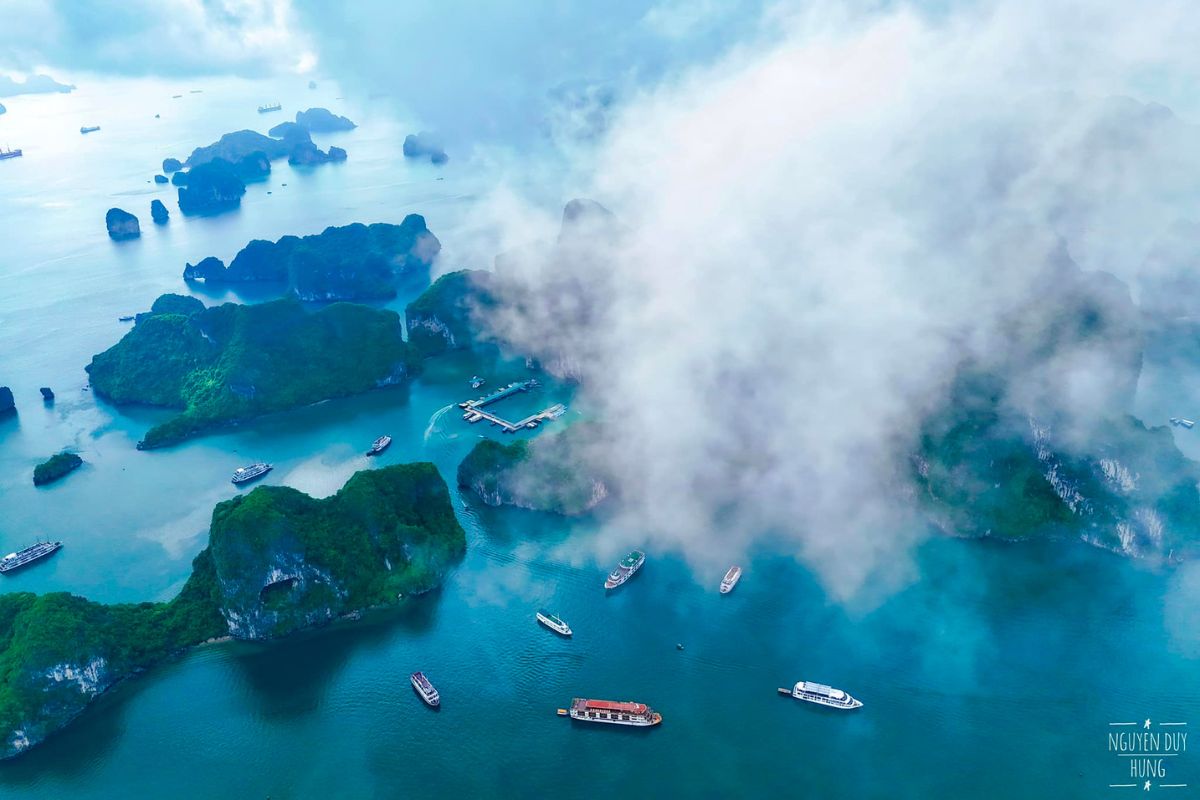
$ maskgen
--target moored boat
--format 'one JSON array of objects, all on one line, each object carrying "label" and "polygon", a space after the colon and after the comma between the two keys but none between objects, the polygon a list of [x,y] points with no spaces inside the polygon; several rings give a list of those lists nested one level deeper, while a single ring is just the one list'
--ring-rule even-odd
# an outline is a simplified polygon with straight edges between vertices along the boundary
[{"label": "moored boat", "polygon": [[85,134],[101,130],[100,129],[100,126],[83,126],[79,129],[81,134]]},{"label": "moored boat", "polygon": [[605,582],[605,589],[615,589],[624,583],[638,571],[644,563],[645,555],[642,551],[635,550],[627,554],[609,575]]},{"label": "moored boat", "polygon": [[726,594],[732,591],[739,581],[742,574],[742,570],[740,566],[734,565],[728,570],[720,584],[720,593]]},{"label": "moored boat", "polygon": [[50,555],[60,549],[63,545],[61,541],[48,542],[40,542],[0,558],[0,573],[6,573],[20,568],[40,559]]},{"label": "moored boat", "polygon": [[559,617],[545,610],[539,610],[536,615],[537,621],[546,627],[564,636],[571,637],[573,633],[570,627]]},{"label": "moored boat", "polygon": [[863,703],[843,691],[823,684],[806,681],[800,681],[790,690],[783,688],[778,689],[779,693],[792,696],[793,698],[833,708],[848,710],[861,707]]},{"label": "moored boat", "polygon": [[472,389],[477,389],[482,387],[485,383],[485,379],[481,377],[477,376],[473,376],[470,380],[470,385]]},{"label": "moored boat", "polygon": [[582,721],[640,727],[647,727],[659,724],[662,720],[662,715],[643,703],[596,700],[581,698],[573,698],[568,714],[572,719]]},{"label": "moored boat", "polygon": [[414,689],[425,703],[432,708],[436,708],[440,706],[440,695],[436,689],[422,672],[419,671],[414,673],[410,677],[410,681]]},{"label": "moored boat", "polygon": [[273,469],[273,465],[263,462],[259,462],[248,466],[239,468],[232,475],[231,482],[235,484],[241,484],[255,479],[264,475]]},{"label": "moored boat", "polygon": [[373,456],[382,453],[392,442],[392,437],[387,435],[383,435],[374,440],[371,447],[366,453],[367,456]]}]

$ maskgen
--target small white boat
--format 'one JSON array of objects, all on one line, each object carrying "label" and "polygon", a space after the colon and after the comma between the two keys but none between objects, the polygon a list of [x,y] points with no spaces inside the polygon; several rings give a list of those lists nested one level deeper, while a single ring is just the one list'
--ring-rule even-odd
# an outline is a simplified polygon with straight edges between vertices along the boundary
[{"label": "small white boat", "polygon": [[720,593],[727,594],[732,591],[739,581],[742,574],[742,570],[740,566],[734,565],[728,570],[720,584]]},{"label": "small white boat", "polygon": [[1173,425],[1187,429],[1194,428],[1195,422],[1188,419],[1171,417],[1168,421]]},{"label": "small white boat", "polygon": [[437,708],[440,704],[440,694],[423,673],[419,671],[414,673],[410,677],[410,681],[414,689],[424,702],[431,708]]},{"label": "small white boat", "polygon": [[796,683],[792,689],[781,688],[777,689],[780,694],[789,695],[796,699],[838,709],[849,710],[861,707],[863,703],[841,690],[822,684],[805,681],[801,681]]},{"label": "small white boat", "polygon": [[572,636],[572,631],[565,621],[556,615],[544,610],[539,610],[536,615],[537,621],[546,627],[557,633],[568,637]]},{"label": "small white boat", "polygon": [[244,467],[238,468],[234,473],[230,481],[235,484],[241,484],[255,479],[267,473],[274,468],[270,463],[260,462]]},{"label": "small white boat", "polygon": [[374,440],[371,447],[366,453],[367,456],[374,456],[383,452],[392,442],[392,437],[387,435],[383,435]]}]

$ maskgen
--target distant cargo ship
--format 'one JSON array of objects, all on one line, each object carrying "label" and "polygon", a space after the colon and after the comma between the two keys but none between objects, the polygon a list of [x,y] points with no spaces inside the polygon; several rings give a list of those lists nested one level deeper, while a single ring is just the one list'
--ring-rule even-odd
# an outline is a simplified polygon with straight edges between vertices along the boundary
[{"label": "distant cargo ship", "polygon": [[539,610],[536,615],[537,621],[546,627],[564,636],[569,637],[573,635],[570,627],[560,617],[544,610]]},{"label": "distant cargo ship", "polygon": [[79,129],[81,134],[85,134],[96,131],[100,131],[100,126],[83,126]]},{"label": "distant cargo ship", "polygon": [[610,574],[605,582],[605,589],[613,589],[622,585],[640,569],[644,563],[645,557],[643,552],[635,550],[629,553]]},{"label": "distant cargo ship", "polygon": [[20,568],[40,559],[51,555],[62,547],[62,542],[57,541],[53,542],[40,542],[0,558],[0,573],[6,573]]},{"label": "distant cargo ship", "polygon": [[424,702],[431,708],[437,708],[440,704],[440,696],[438,692],[422,672],[419,671],[414,673],[410,677],[410,681],[413,687]]},{"label": "distant cargo ship", "polygon": [[267,463],[259,462],[246,467],[238,468],[234,473],[231,479],[231,483],[240,484],[253,480],[267,473],[273,469],[272,465]]},{"label": "distant cargo ship", "polygon": [[863,703],[845,692],[827,685],[811,682],[801,681],[796,683],[792,689],[780,688],[778,692],[785,695],[789,695],[796,699],[829,707],[847,710],[861,707]]},{"label": "distant cargo ship", "polygon": [[392,436],[384,435],[379,437],[375,440],[370,448],[366,453],[367,456],[373,456],[382,453],[392,442]]},{"label": "distant cargo ship", "polygon": [[24,152],[20,149],[13,150],[9,149],[0,149],[0,160],[21,157]]},{"label": "distant cargo ship", "polygon": [[258,113],[265,113],[277,111],[281,110],[282,105],[278,103],[273,104],[263,105],[258,107]]},{"label": "distant cargo ship", "polygon": [[727,572],[720,585],[720,593],[726,594],[732,591],[739,581],[742,574],[741,566],[733,565]]},{"label": "distant cargo ship", "polygon": [[559,715],[581,721],[643,727],[655,726],[662,721],[662,715],[645,704],[633,702],[619,702],[574,698],[569,709],[559,709]]}]

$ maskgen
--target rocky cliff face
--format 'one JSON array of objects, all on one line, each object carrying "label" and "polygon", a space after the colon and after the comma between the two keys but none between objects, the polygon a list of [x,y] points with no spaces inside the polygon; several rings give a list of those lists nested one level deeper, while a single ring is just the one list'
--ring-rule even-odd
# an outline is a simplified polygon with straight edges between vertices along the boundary
[{"label": "rocky cliff face", "polygon": [[14,396],[10,388],[6,386],[0,386],[0,419],[12,413],[15,413],[15,405]]},{"label": "rocky cliff face", "polygon": [[406,321],[410,342],[426,357],[446,350],[470,347],[480,338],[481,319],[496,303],[493,286],[494,274],[482,271],[464,270],[443,275],[406,308]]},{"label": "rocky cliff face", "polygon": [[140,237],[140,227],[137,217],[119,208],[110,208],[106,215],[106,224],[108,235],[115,241],[121,241]]},{"label": "rocky cliff face", "polygon": [[0,756],[9,757],[19,754],[64,725],[80,713],[85,706],[115,683],[118,677],[113,674],[106,659],[98,656],[79,663],[55,663],[31,677],[30,689],[41,695],[42,702],[7,732],[7,739]]}]

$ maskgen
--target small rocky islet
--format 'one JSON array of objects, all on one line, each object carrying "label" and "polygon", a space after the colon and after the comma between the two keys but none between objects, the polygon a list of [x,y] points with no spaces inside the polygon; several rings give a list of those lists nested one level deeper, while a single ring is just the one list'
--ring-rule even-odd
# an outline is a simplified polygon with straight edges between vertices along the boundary
[{"label": "small rocky islet", "polygon": [[60,480],[83,465],[83,459],[75,453],[67,452],[62,452],[51,457],[35,467],[33,474],[33,482],[35,486],[43,486]]},{"label": "small rocky islet", "polygon": [[23,591],[0,595],[0,735],[0,759],[18,755],[69,723],[100,695],[124,679],[190,647],[222,637],[249,640],[272,639],[369,608],[397,605],[402,598],[434,590],[466,550],[465,534],[453,514],[448,489],[432,463],[412,463],[355,473],[334,496],[318,500],[288,487],[264,486],[215,506],[206,547],[194,560],[192,573],[178,596],[166,603],[102,604],[61,591],[39,595]]},{"label": "small rocky islet", "polygon": [[440,165],[448,162],[448,157],[442,145],[440,138],[434,134],[426,131],[422,131],[416,134],[408,134],[403,142],[402,149],[403,155],[407,158],[428,158],[430,162],[436,165]]},{"label": "small rocky islet", "polygon": [[106,227],[109,237],[115,241],[123,241],[140,238],[140,225],[136,216],[122,209],[113,207],[109,209],[105,218]]}]

